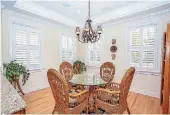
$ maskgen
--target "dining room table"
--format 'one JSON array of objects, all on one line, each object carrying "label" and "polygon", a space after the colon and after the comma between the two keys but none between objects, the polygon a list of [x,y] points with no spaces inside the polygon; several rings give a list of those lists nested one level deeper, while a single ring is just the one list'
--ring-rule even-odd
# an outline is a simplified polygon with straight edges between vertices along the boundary
[{"label": "dining room table", "polygon": [[88,110],[91,114],[92,113],[95,111],[95,102],[94,98],[95,100],[94,96],[95,98],[95,93],[94,93],[97,88],[105,86],[106,83],[108,83],[104,81],[101,77],[99,73],[85,72],[86,73],[78,74],[74,74],[72,79],[71,82],[73,84],[82,86],[86,89],[89,90],[89,101]]}]

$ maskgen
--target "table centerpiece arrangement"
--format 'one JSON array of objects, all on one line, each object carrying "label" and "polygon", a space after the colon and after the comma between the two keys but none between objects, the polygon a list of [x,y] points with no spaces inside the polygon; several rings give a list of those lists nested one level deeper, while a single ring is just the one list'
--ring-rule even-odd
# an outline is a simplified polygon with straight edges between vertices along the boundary
[{"label": "table centerpiece arrangement", "polygon": [[74,74],[82,74],[84,70],[85,72],[86,70],[86,68],[85,63],[78,60],[74,62],[73,65]]}]

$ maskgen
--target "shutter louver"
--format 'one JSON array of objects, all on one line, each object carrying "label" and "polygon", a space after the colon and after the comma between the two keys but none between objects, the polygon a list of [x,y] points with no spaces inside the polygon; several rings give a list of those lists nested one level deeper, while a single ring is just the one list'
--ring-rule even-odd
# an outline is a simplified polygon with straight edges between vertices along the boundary
[{"label": "shutter louver", "polygon": [[130,65],[133,66],[139,67],[140,61],[140,29],[133,29],[131,32],[131,42],[130,46],[131,44],[130,57]]},{"label": "shutter louver", "polygon": [[16,41],[16,46],[22,46],[27,45],[27,36],[26,29],[25,28],[21,28],[17,27],[19,28],[16,27],[15,35]]},{"label": "shutter louver", "polygon": [[96,53],[97,57],[96,55],[96,61],[99,62],[100,60],[100,52],[98,52]]},{"label": "shutter louver", "polygon": [[140,61],[140,52],[136,50],[135,52],[135,50],[131,50],[130,61],[130,65],[133,66],[139,67]]},{"label": "shutter louver", "polygon": [[89,43],[88,46],[88,52],[87,50],[88,54],[88,58],[87,58],[88,60],[88,64],[91,66],[93,66],[100,63],[101,59],[100,61],[100,40],[95,43]]},{"label": "shutter louver", "polygon": [[40,59],[40,36],[39,32],[36,32],[38,31],[34,29],[30,29],[29,38],[30,51],[29,55],[29,59],[30,67],[39,68],[40,68],[40,62],[41,64]]},{"label": "shutter louver", "polygon": [[140,45],[140,30],[138,29],[134,29],[136,30],[132,30],[131,33],[131,47],[139,47]]},{"label": "shutter louver", "polygon": [[15,38],[13,43],[14,43],[15,48],[13,48],[14,50],[15,56],[15,60],[20,63],[23,63],[23,65],[28,66],[26,67],[32,70],[33,69],[39,69],[41,67],[40,60],[41,56],[40,49],[40,34],[37,29],[34,29],[25,25],[22,25],[17,23],[13,23],[14,25],[14,30]]},{"label": "shutter louver", "polygon": [[92,51],[90,51],[90,62],[93,62],[94,58],[94,52]]},{"label": "shutter louver", "polygon": [[39,60],[40,56],[38,55],[41,53],[37,50],[33,49],[33,51],[31,48],[30,53],[30,58],[29,62],[30,60],[30,65],[35,66],[39,66],[40,62],[39,64]]},{"label": "shutter louver", "polygon": [[156,26],[154,25],[150,25],[152,26],[147,26],[139,28],[133,29],[131,30],[130,35],[130,65],[133,66],[134,66],[141,70],[139,71],[145,70],[143,71],[154,70],[156,67],[156,55],[155,42],[156,30]]},{"label": "shutter louver", "polygon": [[30,46],[34,46],[39,47],[40,43],[39,45],[40,41],[39,43],[40,38],[39,33],[35,32],[31,32],[30,35],[29,40],[30,38]]},{"label": "shutter louver", "polygon": [[143,38],[143,45],[148,46],[154,46],[155,32],[155,31],[154,27],[148,27],[150,28],[145,28],[142,30]]},{"label": "shutter louver", "polygon": [[152,68],[154,67],[154,50],[145,50],[141,53],[143,54],[143,59],[142,57],[143,61],[142,59],[142,65],[143,67]]},{"label": "shutter louver", "polygon": [[153,26],[148,26],[150,27],[146,27],[142,29],[143,46],[144,47],[142,53],[143,54],[142,61],[142,66],[146,68],[154,68],[155,58],[154,46],[155,42],[155,27]]},{"label": "shutter louver", "polygon": [[62,35],[61,38],[61,43],[62,57],[62,61],[67,61],[71,63],[73,63],[75,55],[75,49],[76,47],[74,43],[73,42],[73,37],[69,37],[69,36]]},{"label": "shutter louver", "polygon": [[21,63],[26,66],[27,66],[28,62],[28,58],[27,45],[27,35],[26,28],[23,26],[14,24],[16,25],[14,25],[15,29],[15,60],[20,63]]},{"label": "shutter louver", "polygon": [[28,62],[27,49],[18,49],[20,48],[16,49],[16,53],[15,51],[16,55],[16,61],[23,64],[23,65],[27,66]]}]

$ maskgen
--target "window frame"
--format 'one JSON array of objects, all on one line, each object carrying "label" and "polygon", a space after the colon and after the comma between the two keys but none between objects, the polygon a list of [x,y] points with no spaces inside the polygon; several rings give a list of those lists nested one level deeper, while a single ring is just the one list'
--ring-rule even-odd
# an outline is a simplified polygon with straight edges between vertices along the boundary
[{"label": "window frame", "polygon": [[[42,24],[41,24],[34,20],[26,16],[23,16],[19,17],[15,15],[10,15],[8,21],[8,37],[9,41],[8,42],[8,61],[10,61],[15,60],[16,56],[12,54],[15,54],[15,42],[14,38],[15,30],[14,25],[15,23],[22,26],[28,27],[32,29],[37,29],[35,30],[39,31],[40,37],[40,56],[39,63],[40,61],[39,67],[28,66],[31,65],[29,64],[31,63],[27,64],[27,69],[29,69],[31,71],[41,70],[44,69],[43,58],[43,43],[44,45],[43,41],[44,37],[43,31],[42,27],[43,28]],[[28,31],[25,32],[28,33]],[[28,43],[27,46],[29,45]],[[28,35],[27,36],[28,38]]]},{"label": "window frame", "polygon": [[[130,64],[131,45],[131,31],[132,29],[136,29],[139,28],[140,30],[140,38],[141,42],[140,43],[139,50],[141,57],[140,55],[139,67],[133,66],[135,67],[137,72],[140,73],[151,73],[155,74],[155,73],[157,74],[158,73],[159,75],[160,71],[160,61],[159,61],[161,58],[161,53],[160,53],[161,51],[160,46],[161,46],[159,37],[159,33],[158,24],[160,23],[153,22],[155,23],[151,22],[153,23],[143,23],[136,25],[132,25],[127,27],[127,39],[125,48],[126,54],[125,54],[127,58],[126,61],[127,63],[126,64],[127,68],[133,65]],[[155,35],[154,46],[142,46],[143,42],[142,33],[142,29],[146,27],[150,27],[148,26],[155,26]],[[153,47],[155,49],[154,52],[155,59],[154,62],[155,67],[153,68],[142,67],[142,61],[143,55],[142,50],[147,49],[149,47]],[[136,50],[137,49],[133,48],[134,49]]]}]

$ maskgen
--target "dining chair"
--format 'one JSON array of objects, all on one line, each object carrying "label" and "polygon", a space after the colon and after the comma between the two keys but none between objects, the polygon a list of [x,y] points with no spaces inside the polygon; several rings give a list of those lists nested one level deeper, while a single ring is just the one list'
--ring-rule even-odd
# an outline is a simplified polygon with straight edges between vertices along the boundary
[{"label": "dining chair", "polygon": [[102,64],[100,68],[100,75],[102,79],[106,82],[108,82],[108,84],[113,80],[115,72],[115,65],[114,67],[113,63],[110,62],[106,62]]},{"label": "dining chair", "polygon": [[74,90],[76,89],[79,90],[77,89],[82,90],[85,88],[83,86],[79,85],[75,85],[68,81],[70,81],[72,79],[73,75],[73,67],[70,63],[65,61],[66,62],[62,62],[60,65],[59,69],[61,74],[65,77],[67,82],[68,82],[69,85],[69,89],[71,90],[75,89]]},{"label": "dining chair", "polygon": [[110,87],[110,89],[106,88],[100,88],[95,90],[95,109],[97,114],[98,112],[98,108],[99,108],[103,110],[107,113],[112,114],[122,114],[126,109],[129,115],[130,113],[130,111],[128,107],[127,100],[128,93],[130,88],[133,77],[135,72],[135,68],[131,67],[132,68],[129,68],[122,79],[120,84],[112,82],[109,87]]},{"label": "dining chair", "polygon": [[88,97],[89,95],[87,90],[84,90],[78,93],[69,93],[69,89],[68,84],[64,76],[57,71],[53,69],[49,69],[47,73],[49,83],[55,100],[55,105],[54,109],[52,113],[53,114],[57,111],[58,114],[79,114],[84,110],[86,109],[86,113],[88,113]]},{"label": "dining chair", "polygon": [[73,75],[73,69],[72,65],[68,62],[62,62],[60,65],[59,69],[61,74],[65,77],[67,82],[68,82],[72,79]]}]

